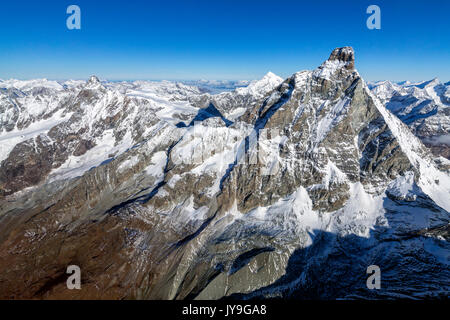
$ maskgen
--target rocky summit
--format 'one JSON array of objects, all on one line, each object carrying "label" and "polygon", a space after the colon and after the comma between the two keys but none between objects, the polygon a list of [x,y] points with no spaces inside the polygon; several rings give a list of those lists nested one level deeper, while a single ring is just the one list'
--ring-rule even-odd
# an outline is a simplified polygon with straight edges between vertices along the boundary
[{"label": "rocky summit", "polygon": [[[43,79],[30,81],[7,80],[0,83],[0,299],[246,299],[271,298],[314,299],[447,298],[450,291],[449,243],[450,163],[445,149],[433,148],[427,137],[448,135],[448,129],[435,123],[441,119],[433,114],[448,114],[447,84],[392,85],[385,83],[367,84],[355,68],[355,53],[351,47],[336,48],[327,60],[315,70],[298,72],[284,80],[272,73],[235,90],[216,94],[205,93],[196,86],[170,82],[104,82],[93,76],[89,81],[56,82]],[[71,265],[79,266],[81,273],[81,290],[68,290],[66,268]],[[369,289],[367,285],[367,267],[377,265],[381,272],[381,289]]]}]

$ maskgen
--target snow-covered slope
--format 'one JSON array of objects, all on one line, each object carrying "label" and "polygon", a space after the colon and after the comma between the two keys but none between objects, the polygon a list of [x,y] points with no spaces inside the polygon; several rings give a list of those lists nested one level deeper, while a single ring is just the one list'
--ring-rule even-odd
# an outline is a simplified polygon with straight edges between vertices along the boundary
[{"label": "snow-covered slope", "polygon": [[413,133],[421,139],[432,150],[435,155],[441,155],[449,159],[450,155],[450,88],[448,84],[443,84],[436,78],[432,80],[417,83],[405,82],[397,84],[387,81],[378,82],[369,85],[372,91],[388,109],[409,126]]},{"label": "snow-covered slope", "polygon": [[[383,116],[390,130],[399,142],[400,147],[406,155],[420,175],[418,183],[422,190],[436,202],[440,206],[450,212],[450,177],[449,173],[440,171],[427,153],[419,139],[412,134],[406,125],[402,123],[399,119],[392,114],[382,105],[378,99],[373,96],[372,97],[379,111]],[[369,96],[371,92],[367,89]]]}]

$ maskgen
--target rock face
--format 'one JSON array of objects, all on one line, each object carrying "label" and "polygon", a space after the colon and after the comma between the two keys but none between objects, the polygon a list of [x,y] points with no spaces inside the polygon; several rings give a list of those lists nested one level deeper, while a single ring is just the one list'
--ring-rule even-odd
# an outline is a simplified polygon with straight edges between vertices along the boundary
[{"label": "rock face", "polygon": [[[39,85],[51,91],[38,94],[25,90],[26,84],[6,86],[1,98],[2,122],[0,140],[5,141],[0,170],[0,297],[18,299],[202,299],[279,297],[304,299],[430,297],[449,297],[448,229],[450,204],[450,162],[442,158],[436,159],[404,123],[390,112],[369,88],[356,70],[353,48],[337,48],[317,70],[299,72],[284,80],[270,73],[247,87],[216,95],[205,94],[194,87],[170,83],[104,83],[92,77],[87,83],[68,83],[58,86],[41,81]],[[65,269],[70,265],[80,266],[82,274],[81,290],[67,290]],[[382,289],[370,291],[366,286],[368,265],[378,265],[382,273]],[[27,103],[38,99],[46,107],[31,116]]]}]

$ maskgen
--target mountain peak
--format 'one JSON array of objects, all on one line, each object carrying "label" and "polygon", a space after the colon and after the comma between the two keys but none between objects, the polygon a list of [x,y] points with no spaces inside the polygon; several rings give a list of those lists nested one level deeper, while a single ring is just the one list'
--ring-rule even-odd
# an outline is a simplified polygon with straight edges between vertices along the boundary
[{"label": "mountain peak", "polygon": [[354,51],[352,47],[343,47],[334,49],[327,60],[323,64],[313,71],[313,75],[317,77],[329,80],[334,77],[338,74],[342,74],[342,71],[353,71],[355,62],[354,57]]},{"label": "mountain peak", "polygon": [[93,75],[89,78],[88,83],[89,84],[99,84],[100,82],[100,81],[97,76]]},{"label": "mountain peak", "polygon": [[[197,88],[186,88],[174,82],[102,82],[94,76],[62,91],[41,90],[43,82],[13,82],[16,93],[0,92],[0,166],[0,222],[0,251],[0,298],[32,299],[39,298],[58,299],[70,297],[64,290],[64,284],[49,283],[49,279],[58,279],[69,261],[79,262],[88,281],[97,281],[99,290],[81,290],[76,298],[115,299],[239,299],[290,298],[347,299],[355,296],[359,299],[443,297],[448,286],[448,225],[450,206],[450,177],[447,160],[433,156],[401,119],[413,119],[394,115],[368,87],[355,69],[350,69],[354,56],[352,48],[339,48],[316,70],[298,72],[284,81],[271,73],[247,86],[218,94],[205,94]],[[443,87],[418,89],[419,95],[408,91],[394,97],[380,82],[381,97],[393,110],[405,102],[403,110],[412,110],[424,120],[419,111],[439,108],[435,118],[443,118],[445,113],[439,111],[447,99]],[[404,281],[392,281],[379,292],[365,290],[364,272],[365,266],[386,264],[389,257],[388,279],[408,274]],[[433,149],[441,147],[447,125],[433,119],[425,133],[433,133]],[[91,256],[76,258],[85,247],[95,248],[100,238],[105,245],[94,253],[97,263],[91,263]],[[100,289],[110,287],[112,278],[117,279],[113,293]],[[253,271],[260,258],[265,269]],[[53,253],[60,251],[62,259],[53,259]],[[231,83],[218,81],[211,84],[222,86]],[[62,249],[60,244],[68,241],[72,244]],[[26,86],[27,93],[15,88]],[[211,282],[215,275],[220,281]],[[322,290],[325,283],[330,290]],[[434,270],[443,272],[416,272]]]},{"label": "mountain peak", "polygon": [[351,64],[353,68],[354,64],[354,51],[352,47],[343,47],[334,49],[330,55],[329,59],[327,60],[332,61],[339,61]]},{"label": "mountain peak", "polygon": [[284,81],[283,80],[282,78],[269,71],[264,77],[259,80],[252,81],[246,88],[238,88],[238,91],[242,92],[246,92],[254,94],[257,92],[261,93],[270,91]]},{"label": "mountain peak", "polygon": [[98,77],[94,75],[92,75],[86,83],[85,86],[85,88],[90,89],[97,89],[104,88],[104,87]]},{"label": "mountain peak", "polygon": [[266,73],[262,79],[267,79],[274,78],[278,79],[279,77],[275,74],[272,72],[270,71]]}]

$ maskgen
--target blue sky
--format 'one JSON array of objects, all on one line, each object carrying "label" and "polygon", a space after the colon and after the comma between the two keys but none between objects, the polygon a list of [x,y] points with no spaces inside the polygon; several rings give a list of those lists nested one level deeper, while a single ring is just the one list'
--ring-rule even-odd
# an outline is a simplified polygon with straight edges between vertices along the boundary
[{"label": "blue sky", "polygon": [[[14,78],[25,79],[42,77],[53,79],[84,79],[93,74],[109,80],[158,79],[180,80],[197,79],[254,79],[262,77],[269,70],[285,78],[298,70],[312,69],[321,64],[335,47],[350,45],[354,47],[356,54],[356,66],[366,80],[425,80],[437,77],[442,81],[450,81],[450,0],[407,1],[381,1],[377,0],[331,1],[201,0],[159,1],[129,0],[88,0],[41,0],[37,1],[2,1],[0,8],[0,79]],[[81,30],[67,30],[66,25],[66,7],[76,3],[81,9]],[[381,7],[381,30],[368,30],[366,9],[371,3]]]}]

